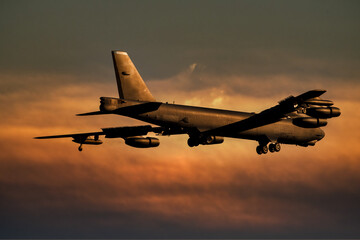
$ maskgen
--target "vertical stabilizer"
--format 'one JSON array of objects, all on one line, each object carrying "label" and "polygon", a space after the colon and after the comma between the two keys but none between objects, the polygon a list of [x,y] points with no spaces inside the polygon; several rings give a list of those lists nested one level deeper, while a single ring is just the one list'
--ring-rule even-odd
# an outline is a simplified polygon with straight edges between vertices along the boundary
[{"label": "vertical stabilizer", "polygon": [[130,58],[126,52],[120,51],[112,51],[112,55],[114,64],[115,71],[118,88],[119,93],[119,97],[123,99],[145,101],[149,101],[153,102],[155,99],[150,92],[139,73]]}]

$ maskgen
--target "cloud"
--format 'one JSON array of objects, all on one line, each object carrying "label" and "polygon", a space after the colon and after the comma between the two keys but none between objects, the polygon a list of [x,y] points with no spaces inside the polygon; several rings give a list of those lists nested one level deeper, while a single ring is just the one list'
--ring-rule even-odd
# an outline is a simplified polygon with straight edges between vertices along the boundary
[{"label": "cloud", "polygon": [[[87,146],[80,154],[70,139],[34,140],[33,136],[97,130],[105,126],[136,125],[140,122],[116,116],[82,118],[74,117],[75,113],[93,110],[98,106],[98,96],[116,93],[113,84],[70,84],[41,87],[35,86],[1,94],[1,108],[5,114],[1,123],[1,139],[5,139],[0,147],[0,183],[2,221],[1,228],[2,236],[25,236],[50,237],[55,235],[88,237],[93,236],[125,237],[130,236],[174,237],[221,236],[235,237],[242,236],[291,236],[305,232],[309,235],[320,233],[327,237],[333,234],[348,234],[357,237],[360,222],[357,215],[360,187],[358,183],[360,167],[358,160],[360,152],[355,146],[359,144],[358,123],[359,114],[355,111],[360,104],[354,91],[349,91],[347,98],[333,99],[342,110],[341,118],[331,119],[326,129],[326,137],[314,147],[304,148],[285,145],[280,153],[258,156],[255,152],[256,143],[244,140],[226,139],[223,144],[216,146],[201,146],[195,149],[186,147],[187,136],[161,137],[161,147],[153,149],[135,149],[125,145],[122,139],[105,140],[102,146]],[[209,79],[212,86],[187,91],[194,83],[192,78],[196,68],[165,80],[151,82],[152,87],[158,85],[154,95],[163,98],[170,96],[182,103],[197,104],[213,107],[252,110],[261,110],[276,103],[278,94],[252,98],[249,93],[232,93],[219,82]],[[243,79],[244,84],[256,88],[251,79]],[[337,91],[346,91],[340,82]],[[53,77],[54,82],[61,81],[62,76]],[[230,80],[228,84],[236,84],[236,80]],[[174,81],[177,77],[185,82]],[[284,83],[291,80],[283,78]]]},{"label": "cloud", "polygon": [[[88,1],[85,8],[82,2],[49,3],[42,1],[31,4],[24,2],[14,3],[8,1],[1,3],[1,32],[0,47],[2,54],[0,58],[1,72],[52,73],[87,74],[91,76],[101,76],[103,69],[111,65],[110,50],[117,49],[127,50],[149,78],[162,78],[174,75],[178,70],[194,62],[208,66],[210,74],[228,74],[260,76],[289,74],[306,76],[320,74],[330,78],[334,76],[355,80],[359,78],[359,52],[357,48],[359,40],[359,17],[354,9],[358,9],[358,3],[350,2],[333,2],[326,5],[315,3],[303,3],[231,2],[220,4],[214,1],[209,2],[185,3],[158,1],[154,3],[122,2],[111,1],[104,3]],[[119,14],[117,9],[133,9]]]},{"label": "cloud", "polygon": [[[230,1],[226,3],[213,1],[177,2],[100,1],[64,1],[60,2],[34,1],[0,1],[0,107],[1,111],[0,134],[0,236],[4,238],[120,238],[260,238],[359,237],[360,148],[359,117],[359,25],[358,2],[327,1],[326,6],[321,2],[284,2]],[[323,97],[332,100],[343,112],[339,118],[329,120],[325,138],[313,147],[306,148],[284,145],[280,153],[258,156],[255,152],[256,142],[237,139],[226,139],[222,145],[187,148],[187,136],[161,137],[161,147],[153,149],[135,149],[125,145],[123,139],[106,139],[102,146],[86,146],[81,154],[71,139],[33,140],[33,136],[78,132],[96,131],[103,127],[138,125],[142,122],[119,116],[74,117],[74,114],[98,110],[100,96],[117,96],[117,92],[110,54],[111,49],[121,49],[128,52],[156,98],[162,101],[243,111],[259,112],[291,94],[295,95],[316,88],[329,90]]]},{"label": "cloud", "polygon": [[[274,234],[284,228],[299,232],[303,231],[314,232],[325,229],[330,225],[336,226],[338,231],[349,230],[356,233],[358,222],[356,213],[359,188],[359,164],[353,159],[341,159],[334,157],[322,159],[317,156],[316,151],[308,154],[296,154],[297,157],[281,156],[264,159],[256,159],[254,151],[252,156],[239,152],[242,156],[238,159],[235,152],[229,152],[230,148],[220,149],[210,149],[193,152],[178,148],[176,155],[165,154],[166,148],[140,152],[125,147],[110,145],[110,147],[94,149],[87,148],[84,156],[74,150],[64,152],[64,144],[57,145],[48,143],[49,159],[45,162],[39,162],[37,154],[3,162],[1,179],[4,216],[11,214],[20,218],[24,217],[39,221],[39,226],[48,221],[65,231],[73,224],[78,225],[97,226],[98,231],[106,229],[118,236],[125,233],[132,233],[133,226],[147,234],[170,234],[174,228],[187,233],[214,231],[228,231],[237,234],[249,232],[254,228],[257,232]],[[173,228],[164,229],[165,222]],[[352,160],[354,165],[346,167]],[[341,223],[351,219],[352,223]],[[50,215],[42,216],[48,211]],[[13,224],[19,223],[15,219]],[[7,223],[4,228],[12,224]]]}]

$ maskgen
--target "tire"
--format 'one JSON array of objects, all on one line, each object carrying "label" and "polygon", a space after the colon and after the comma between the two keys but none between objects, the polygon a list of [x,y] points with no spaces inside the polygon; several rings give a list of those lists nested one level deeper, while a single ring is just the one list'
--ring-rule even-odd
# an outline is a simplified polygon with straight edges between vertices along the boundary
[{"label": "tire", "polygon": [[267,145],[262,145],[264,146],[261,146],[262,153],[265,154],[268,152],[268,148]]},{"label": "tire", "polygon": [[256,152],[260,155],[262,154],[262,151],[261,146],[257,146],[256,148]]},{"label": "tire", "polygon": [[195,146],[193,142],[192,138],[189,138],[187,141],[188,146],[190,147],[194,147]]},{"label": "tire", "polygon": [[189,138],[187,142],[189,147],[192,147],[199,146],[199,141],[197,139],[193,138]]},{"label": "tire", "polygon": [[269,150],[271,153],[275,152],[275,144],[270,144],[269,146]]},{"label": "tire", "polygon": [[281,147],[279,143],[276,143],[274,147],[275,147],[275,151],[278,152],[281,150]]}]

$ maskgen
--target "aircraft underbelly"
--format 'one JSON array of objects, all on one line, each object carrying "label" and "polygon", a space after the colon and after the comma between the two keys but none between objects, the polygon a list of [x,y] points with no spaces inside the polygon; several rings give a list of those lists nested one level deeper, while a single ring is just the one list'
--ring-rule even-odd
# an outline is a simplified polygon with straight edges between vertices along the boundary
[{"label": "aircraft underbelly", "polygon": [[292,124],[292,122],[287,120],[282,120],[275,123],[260,127],[249,130],[233,133],[228,134],[227,137],[240,138],[260,141],[264,141],[284,143],[294,144],[310,142],[310,141],[318,139],[319,131],[322,131],[318,128],[312,129],[301,128]]}]

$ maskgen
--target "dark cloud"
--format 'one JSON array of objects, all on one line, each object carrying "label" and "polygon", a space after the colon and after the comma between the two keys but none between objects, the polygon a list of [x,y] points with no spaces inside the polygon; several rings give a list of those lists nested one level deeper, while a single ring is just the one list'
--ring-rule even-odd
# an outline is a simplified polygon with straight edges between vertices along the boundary
[{"label": "dark cloud", "polygon": [[3,1],[1,9],[1,31],[0,48],[2,53],[0,60],[2,71],[15,71],[59,73],[77,73],[97,76],[106,79],[104,69],[111,67],[110,49],[122,49],[128,51],[135,60],[144,76],[148,78],[170,77],[193,62],[198,62],[208,66],[207,70],[212,74],[242,74],[249,75],[300,74],[304,75],[323,74],[355,78],[359,77],[359,30],[360,21],[358,13],[359,5],[356,1],[297,2],[279,1],[229,1],[225,4],[217,1],[194,1],[190,3],[161,1],[150,2],[134,1],[64,1],[60,2],[34,1],[30,3],[26,1]]},{"label": "dark cloud", "polygon": [[[35,161],[36,155],[29,155],[24,159],[2,160],[1,195],[2,216],[7,220],[2,223],[2,236],[18,236],[53,237],[54,231],[57,236],[76,236],[85,237],[94,236],[133,237],[192,236],[227,233],[225,236],[240,236],[245,233],[255,237],[265,235],[308,233],[308,235],[321,233],[325,236],[336,233],[349,236],[358,234],[359,219],[358,215],[359,187],[359,164],[350,169],[345,166],[351,162],[329,157],[325,162],[314,156],[311,161],[304,160],[302,156],[290,159],[280,156],[264,169],[265,162],[254,162],[253,159],[243,158],[239,160],[224,157],[221,161],[227,163],[219,165],[212,157],[204,156],[197,159],[180,156],[155,159],[145,155],[135,161],[130,160],[138,154],[122,153],[123,159],[112,160],[117,154],[101,154],[102,157],[90,154],[80,158],[65,154],[54,155],[50,162]],[[253,167],[247,164],[253,161]],[[21,229],[17,226],[28,226]]]},{"label": "dark cloud", "polygon": [[[69,132],[79,127],[79,122],[69,123],[65,108],[72,109],[72,98],[85,86],[81,85],[72,90],[67,86],[57,89],[57,95],[63,93],[67,100],[61,101],[54,97],[44,101],[48,95],[36,97],[37,93],[27,97],[22,109],[11,105],[5,108],[9,116],[2,121],[1,139],[6,139],[0,147],[0,191],[1,237],[119,237],[146,237],[161,238],[184,237],[198,238],[205,237],[291,237],[295,236],[310,237],[357,237],[360,221],[358,214],[360,164],[358,160],[360,153],[355,147],[358,141],[357,127],[358,114],[351,116],[351,109],[358,106],[358,102],[340,102],[343,112],[343,121],[333,121],[326,131],[327,137],[313,148],[301,148],[284,146],[281,154],[257,157],[254,150],[256,143],[227,139],[223,145],[191,149],[186,147],[186,137],[161,138],[160,148],[134,151],[120,140],[106,141],[104,145],[97,147],[86,146],[85,152],[79,153],[70,139],[47,141],[33,140],[34,135]],[[31,109],[38,100],[44,111],[30,111],[23,121],[19,120],[23,109]],[[84,121],[80,128],[94,130],[96,119]],[[59,111],[56,119],[51,117],[51,106]],[[100,118],[99,126],[109,123],[108,119]],[[87,102],[92,96],[82,96],[83,101]],[[92,93],[98,86],[88,88]],[[35,122],[26,121],[35,117]]]},{"label": "dark cloud", "polygon": [[[177,74],[166,79],[154,79],[148,82],[149,89],[154,92],[155,96],[160,96],[163,101],[176,100],[178,103],[180,99],[169,99],[165,90],[171,89],[177,92],[177,98],[181,95],[185,98],[193,97],[198,99],[203,98],[204,103],[208,106],[209,98],[212,102],[219,98],[232,98],[234,99],[240,96],[256,98],[271,98],[272,105],[290,95],[297,95],[312,89],[324,89],[329,92],[322,96],[325,98],[334,98],[338,100],[349,99],[358,100],[359,83],[356,79],[348,79],[334,76],[330,77],[319,75],[306,76],[286,74],[259,76],[252,76],[241,74],[236,75],[209,74],[206,66],[198,63],[192,63],[188,68]],[[246,104],[241,104],[240,107],[245,107]]]},{"label": "dark cloud", "polygon": [[[190,2],[176,1],[61,1],[0,1],[0,107],[1,111],[0,136],[0,237],[7,238],[41,237],[88,238],[206,238],[273,237],[278,238],[307,237],[359,237],[360,166],[359,161],[359,113],[353,109],[359,109],[359,3],[355,1],[290,1],[194,1]],[[34,140],[34,136],[75,132],[96,131],[103,127],[144,124],[121,116],[75,117],[76,113],[98,110],[99,96],[117,96],[110,53],[112,49],[127,50],[157,99],[185,104],[250,111],[259,111],[272,106],[282,98],[316,88],[323,88],[329,90],[324,97],[334,100],[342,110],[342,117],[330,121],[326,129],[326,137],[313,148],[285,146],[278,155],[256,156],[254,142],[230,139],[218,146],[204,146],[194,149],[186,148],[186,136],[161,137],[161,147],[154,149],[132,149],[120,139],[113,139],[100,146],[89,146],[80,154],[70,139]]]}]

